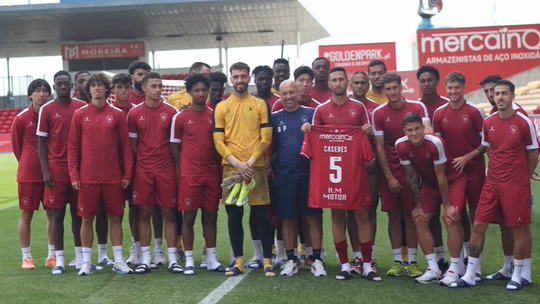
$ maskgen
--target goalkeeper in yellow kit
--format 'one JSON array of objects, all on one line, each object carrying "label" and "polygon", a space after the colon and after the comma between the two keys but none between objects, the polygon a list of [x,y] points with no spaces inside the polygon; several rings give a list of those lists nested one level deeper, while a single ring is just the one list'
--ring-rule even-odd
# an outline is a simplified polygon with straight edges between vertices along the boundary
[{"label": "goalkeeper in yellow kit", "polygon": [[[224,275],[229,276],[234,276],[244,273],[243,258],[243,245],[244,233],[242,223],[244,211],[243,204],[247,202],[251,207],[251,211],[258,221],[264,259],[263,264],[265,276],[272,277],[276,275],[271,262],[273,233],[269,215],[269,207],[270,201],[268,183],[264,161],[264,153],[270,145],[272,134],[271,114],[267,104],[262,100],[250,95],[248,91],[248,86],[250,82],[250,69],[247,64],[239,62],[232,65],[230,69],[230,79],[234,89],[231,96],[217,105],[214,112],[213,127],[213,135],[215,147],[223,158],[223,180],[237,174],[242,177],[238,180],[241,184],[234,190],[239,192],[234,204],[231,197],[227,206],[229,236],[235,259],[234,265]],[[231,191],[224,190],[222,202],[226,203]]]}]

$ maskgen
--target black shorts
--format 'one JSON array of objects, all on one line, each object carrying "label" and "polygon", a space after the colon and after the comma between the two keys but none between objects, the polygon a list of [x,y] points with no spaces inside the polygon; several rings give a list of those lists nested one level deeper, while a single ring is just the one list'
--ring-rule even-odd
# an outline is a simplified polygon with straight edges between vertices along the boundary
[{"label": "black shorts", "polygon": [[276,174],[274,183],[276,190],[273,200],[277,210],[277,215],[280,220],[287,220],[296,219],[298,212],[304,216],[316,216],[322,214],[322,209],[310,208],[308,206],[309,184],[309,178],[305,178],[297,179],[288,177],[280,174]]}]

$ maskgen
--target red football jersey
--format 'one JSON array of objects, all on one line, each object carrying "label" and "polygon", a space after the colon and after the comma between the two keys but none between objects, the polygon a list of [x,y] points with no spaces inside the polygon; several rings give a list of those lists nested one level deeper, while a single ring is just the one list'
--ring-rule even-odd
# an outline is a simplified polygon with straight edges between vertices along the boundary
[{"label": "red football jersey", "polygon": [[418,101],[422,103],[426,107],[428,114],[429,118],[433,121],[434,113],[438,108],[446,104],[450,101],[448,98],[441,96],[440,95],[436,103],[433,104],[425,103],[422,98],[418,99]]},{"label": "red football jersey", "polygon": [[402,170],[395,148],[395,142],[404,135],[403,126],[403,119],[406,114],[409,113],[415,112],[419,114],[423,121],[429,121],[427,110],[422,103],[415,101],[405,100],[403,106],[399,109],[395,109],[388,103],[383,104],[376,108],[373,113],[373,130],[374,136],[384,136],[385,150],[390,170]]},{"label": "red football jersey", "polygon": [[12,122],[11,129],[11,141],[14,154],[18,162],[17,177],[17,183],[29,183],[42,182],[43,178],[38,153],[38,141],[36,133],[38,122],[38,113],[35,113],[32,104],[30,106],[19,113]]},{"label": "red football jersey", "polygon": [[265,99],[259,96],[255,93],[252,94],[252,95],[260,99],[264,100],[267,104],[270,110],[272,109],[274,105],[280,98],[279,96],[273,93],[271,93],[268,99]]},{"label": "red football jersey", "polygon": [[344,104],[338,105],[331,100],[329,100],[316,108],[313,119],[313,125],[339,125],[362,126],[370,122],[367,115],[367,111],[363,103],[351,98],[349,98]]},{"label": "red football jersey", "polygon": [[129,99],[129,103],[136,105],[143,103],[145,101],[146,97],[144,93],[143,94],[142,96],[139,96],[134,93],[133,91],[134,90],[130,91]]},{"label": "red football jersey", "polygon": [[445,143],[443,139],[437,136],[426,133],[423,143],[418,147],[413,146],[406,136],[399,138],[395,144],[396,149],[401,165],[410,165],[410,163],[421,178],[424,185],[432,189],[438,190],[438,182],[434,167],[436,165],[445,164],[445,169],[447,181],[449,183],[460,177],[461,173],[456,171],[453,167],[453,158],[448,155]]},{"label": "red football jersey", "polygon": [[[512,108],[516,111],[517,111],[527,116],[528,118],[528,115],[523,109],[520,105],[514,102],[512,104]],[[489,115],[491,115],[497,112],[498,110],[496,106],[493,106],[491,110],[490,111]]]},{"label": "red football jersey", "polygon": [[310,178],[309,207],[314,208],[346,209],[351,210],[360,208],[361,201],[370,201],[369,186],[365,162],[373,161],[374,157],[371,145],[365,133],[360,127],[348,126],[319,126],[313,125],[310,132],[305,132],[301,153],[310,159]]},{"label": "red football jersey", "polygon": [[504,119],[500,118],[498,114],[490,115],[484,122],[483,137],[482,144],[488,148],[488,154],[489,160],[486,181],[497,184],[504,184],[505,186],[520,185],[528,185],[530,182],[528,171],[527,158],[527,154],[526,150],[538,149],[538,143],[533,124],[531,120],[525,115],[517,111],[511,117]]},{"label": "red football jersey", "polygon": [[316,100],[321,103],[324,103],[330,99],[331,99],[332,95],[332,93],[330,90],[326,91],[318,91],[316,90],[312,87],[309,93],[310,96]]},{"label": "red football jersey", "polygon": [[[467,100],[459,109],[452,109],[449,102],[436,110],[433,117],[433,128],[436,135],[442,137],[447,145],[449,155],[454,158],[463,156],[478,148],[481,144],[483,124],[485,117],[485,112]],[[469,172],[478,170],[484,173],[485,167],[484,155],[480,155],[466,163],[465,171]]]},{"label": "red football jersey", "polygon": [[114,107],[118,108],[123,111],[123,112],[126,116],[130,110],[136,105],[133,104],[128,102],[128,103],[127,107],[122,107],[117,104],[116,101],[113,101],[112,104]]},{"label": "red football jersey", "polygon": [[[307,102],[299,102],[299,105],[302,106],[315,109],[316,108],[321,104],[316,100],[310,97]],[[272,112],[276,112],[284,108],[283,105],[283,103],[281,99],[280,99],[275,102],[273,107],[271,108]]]},{"label": "red football jersey", "polygon": [[125,114],[119,109],[111,105],[107,104],[99,109],[91,103],[77,110],[73,116],[68,143],[68,165],[71,182],[79,181],[86,184],[118,184],[125,180],[131,180],[133,164],[133,158],[127,131]]},{"label": "red football jersey", "polygon": [[76,110],[88,104],[86,102],[72,98],[70,104],[61,104],[56,101],[56,99],[45,104],[40,109],[38,121],[38,128],[36,132],[37,136],[44,137],[48,137],[47,143],[48,155],[48,162],[49,166],[67,166],[67,142],[73,115]]},{"label": "red football jersey", "polygon": [[216,161],[216,152],[214,147],[212,131],[212,121],[213,113],[211,109],[207,108],[201,112],[190,109],[176,114],[172,120],[170,143],[180,143],[180,177],[202,176],[215,175],[218,173]]},{"label": "red football jersey", "polygon": [[170,151],[170,136],[172,119],[178,112],[175,108],[167,103],[162,101],[158,107],[154,108],[150,108],[144,103],[137,105],[128,113],[127,119],[129,138],[138,138],[138,143],[136,161],[136,171],[141,172],[153,172],[174,171],[174,163]]},{"label": "red football jersey", "polygon": [[366,97],[364,101],[361,101],[364,105],[367,111],[370,124],[373,124],[372,118],[373,112],[380,104]]}]

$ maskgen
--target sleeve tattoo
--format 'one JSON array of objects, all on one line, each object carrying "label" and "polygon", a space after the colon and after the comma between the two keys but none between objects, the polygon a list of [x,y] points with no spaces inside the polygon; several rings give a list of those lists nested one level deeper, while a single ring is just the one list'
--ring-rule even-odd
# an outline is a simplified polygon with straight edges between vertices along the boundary
[{"label": "sleeve tattoo", "polygon": [[405,170],[407,181],[408,186],[410,190],[416,205],[418,206],[420,203],[420,180],[414,169],[411,164],[407,164],[409,165],[403,165],[403,166]]}]

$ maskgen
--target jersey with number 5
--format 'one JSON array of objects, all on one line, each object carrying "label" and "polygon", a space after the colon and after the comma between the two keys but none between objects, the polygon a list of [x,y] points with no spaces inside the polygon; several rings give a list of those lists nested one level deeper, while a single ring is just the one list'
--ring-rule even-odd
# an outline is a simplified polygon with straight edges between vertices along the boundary
[{"label": "jersey with number 5", "polygon": [[368,178],[366,168],[366,162],[374,161],[374,156],[370,142],[361,127],[342,125],[329,125],[323,126],[313,125],[310,132],[305,132],[301,154],[310,159],[310,186],[308,206],[312,208],[322,208],[354,210],[371,204],[370,199]]}]

